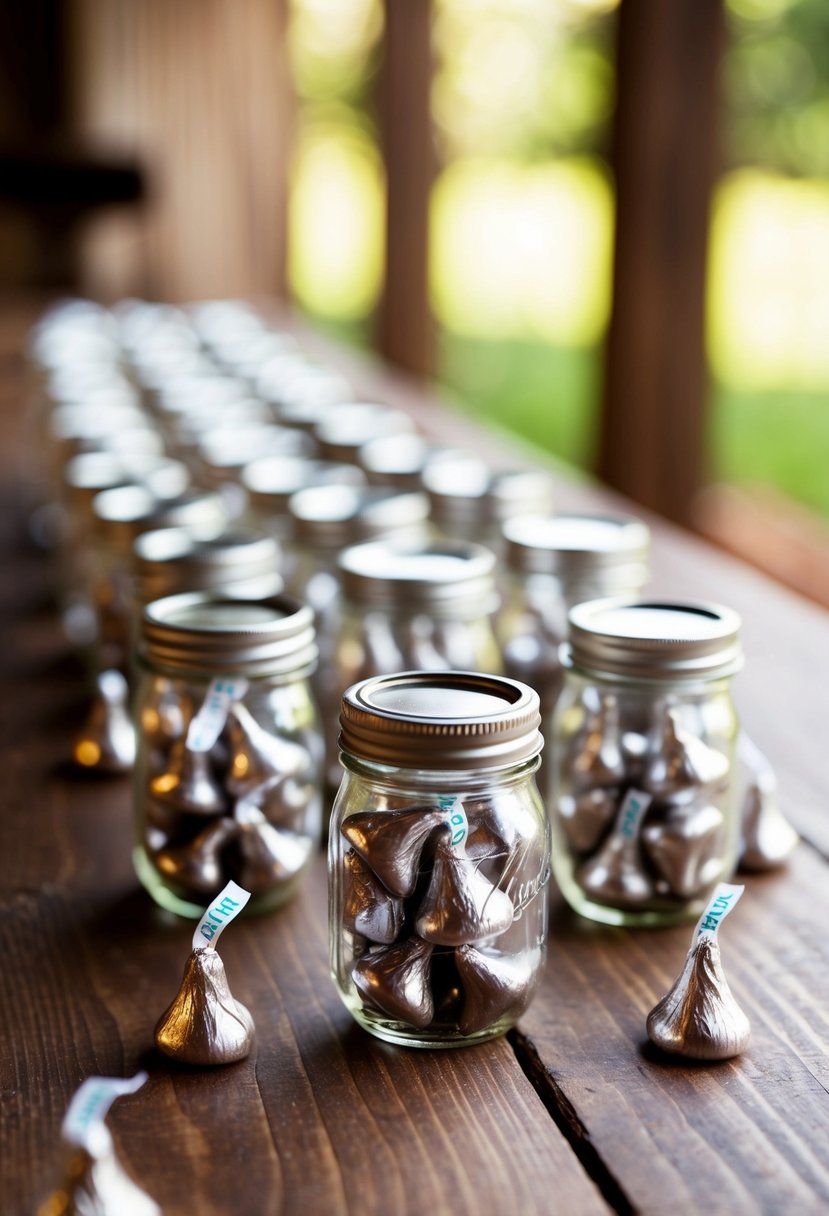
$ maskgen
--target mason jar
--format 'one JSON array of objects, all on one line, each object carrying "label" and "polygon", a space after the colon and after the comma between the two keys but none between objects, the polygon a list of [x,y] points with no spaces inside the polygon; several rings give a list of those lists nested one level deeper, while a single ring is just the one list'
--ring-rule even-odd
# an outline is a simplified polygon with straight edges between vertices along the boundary
[{"label": "mason jar", "polygon": [[429,463],[423,470],[423,485],[430,498],[432,520],[441,533],[447,536],[484,543],[500,557],[503,551],[502,526],[504,521],[516,515],[551,512],[553,505],[553,484],[551,476],[541,469],[494,469],[477,456],[462,454],[455,458],[447,457]]},{"label": "mason jar", "polygon": [[410,415],[403,411],[379,404],[364,402],[355,402],[341,405],[319,420],[313,429],[322,458],[329,461],[359,464],[359,450],[371,439],[377,436],[414,434],[415,425]]},{"label": "mason jar", "polygon": [[137,659],[141,674],[135,707],[140,742],[135,770],[136,872],[156,902],[182,915],[200,917],[206,901],[232,879],[252,893],[251,907],[264,911],[284,903],[294,895],[321,839],[321,747],[318,718],[307,680],[317,660],[312,612],[284,596],[254,603],[190,592],[156,601],[145,607]]},{"label": "mason jar", "polygon": [[523,515],[506,520],[502,526],[510,586],[497,625],[506,674],[528,683],[539,692],[543,724],[548,725],[564,678],[558,651],[567,634],[567,618],[571,607],[588,600],[640,593],[648,580],[650,535],[646,525],[634,517],[622,515]]},{"label": "mason jar", "polygon": [[[503,668],[493,628],[493,614],[497,606],[494,580],[495,556],[485,547],[462,541],[405,542],[390,540],[351,547],[345,551],[338,562],[343,594],[343,606],[335,656],[337,700],[350,685],[368,677],[410,670],[467,670],[499,674]],[[338,722],[333,713],[323,721],[326,733],[327,781],[336,790],[341,775],[336,746]]]},{"label": "mason jar", "polygon": [[736,866],[739,838],[736,754],[738,721],[730,693],[730,678],[742,666],[738,615],[730,609],[713,604],[656,600],[608,599],[578,604],[569,614],[569,641],[561,647],[565,678],[553,719],[548,799],[553,829],[553,870],[564,897],[577,912],[596,921],[631,926],[659,926],[697,918],[718,882],[729,879]]},{"label": "mason jar", "polygon": [[344,774],[332,813],[329,846],[329,913],[332,975],[341,997],[358,1023],[381,1039],[413,1047],[451,1047],[485,1041],[505,1032],[518,1020],[533,996],[545,961],[550,847],[549,822],[534,779],[542,746],[537,694],[519,682],[481,673],[407,673],[369,679],[349,688],[342,700],[340,746]]},{"label": "mason jar", "polygon": [[399,434],[378,434],[363,444],[357,452],[358,463],[372,485],[385,486],[400,490],[423,490],[423,473],[430,465],[447,459],[456,460],[463,457],[464,453],[459,449],[440,444],[414,432],[404,432]]}]

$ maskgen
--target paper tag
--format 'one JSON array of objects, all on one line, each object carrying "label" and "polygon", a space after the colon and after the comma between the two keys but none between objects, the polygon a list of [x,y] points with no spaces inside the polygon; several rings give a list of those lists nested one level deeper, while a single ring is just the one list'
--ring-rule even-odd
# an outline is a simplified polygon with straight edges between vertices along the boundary
[{"label": "paper tag", "polygon": [[106,1151],[111,1141],[110,1134],[105,1125],[105,1117],[111,1105],[117,1097],[137,1091],[148,1078],[147,1072],[141,1072],[129,1079],[98,1077],[91,1077],[84,1081],[73,1097],[63,1122],[62,1133],[65,1140],[84,1149],[94,1157]]},{"label": "paper tag", "polygon": [[234,703],[243,697],[248,687],[248,681],[242,677],[220,677],[212,680],[202,705],[189,724],[186,741],[186,746],[190,751],[207,752],[214,746],[226,722],[229,710]]},{"label": "paper tag", "polygon": [[438,797],[438,802],[441,808],[447,812],[446,822],[452,833],[451,843],[454,848],[464,843],[469,833],[469,826],[467,816],[462,802],[457,796],[445,795]]},{"label": "paper tag", "polygon": [[716,937],[721,922],[728,915],[739,900],[744,891],[744,885],[723,883],[718,884],[695,928],[692,940],[692,946],[703,936]]},{"label": "paper tag", "polygon": [[616,827],[616,832],[625,839],[633,839],[637,837],[642,820],[652,801],[652,797],[647,793],[631,788],[624,797],[617,816]]},{"label": "paper tag", "polygon": [[194,933],[192,944],[193,949],[198,949],[213,945],[225,926],[240,913],[251,897],[251,893],[234,882],[230,881],[203,915]]}]

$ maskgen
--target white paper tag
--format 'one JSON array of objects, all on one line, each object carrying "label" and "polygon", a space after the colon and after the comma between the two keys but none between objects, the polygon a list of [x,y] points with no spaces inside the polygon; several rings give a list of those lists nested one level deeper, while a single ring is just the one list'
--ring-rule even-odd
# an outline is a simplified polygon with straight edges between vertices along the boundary
[{"label": "white paper tag", "polygon": [[652,801],[652,797],[647,793],[631,788],[624,797],[617,816],[616,827],[616,832],[625,839],[633,839],[637,837],[642,820]]},{"label": "white paper tag", "polygon": [[84,1149],[94,1157],[106,1151],[111,1143],[110,1133],[105,1125],[106,1114],[117,1097],[137,1091],[148,1078],[147,1072],[141,1072],[129,1079],[98,1077],[87,1078],[75,1093],[63,1121],[62,1134],[65,1140]]},{"label": "white paper tag", "polygon": [[718,884],[699,920],[693,934],[692,941],[693,946],[702,936],[716,937],[721,922],[728,915],[739,900],[744,891],[744,885],[729,884],[724,882]]},{"label": "white paper tag", "polygon": [[212,680],[203,703],[189,724],[186,741],[186,746],[190,751],[207,752],[214,746],[226,722],[229,710],[234,703],[243,697],[248,687],[248,681],[242,677],[219,677]]},{"label": "white paper tag", "polygon": [[192,944],[194,950],[214,945],[224,927],[240,913],[251,897],[251,893],[231,880],[204,913],[194,933]]},{"label": "white paper tag", "polygon": [[438,802],[441,808],[445,810],[447,814],[446,822],[452,833],[451,845],[456,848],[465,842],[469,833],[469,826],[467,816],[462,802],[458,796],[445,795],[438,797]]}]

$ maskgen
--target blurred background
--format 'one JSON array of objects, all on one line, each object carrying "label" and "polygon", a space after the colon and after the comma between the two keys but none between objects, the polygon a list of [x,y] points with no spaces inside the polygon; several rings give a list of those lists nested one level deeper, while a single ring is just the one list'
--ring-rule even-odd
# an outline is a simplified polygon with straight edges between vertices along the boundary
[{"label": "blurred background", "polygon": [[109,300],[133,294],[158,299],[280,295],[335,337],[378,352],[440,388],[464,410],[517,431],[556,457],[609,482],[644,505],[706,534],[829,605],[829,9],[824,0],[382,0],[34,0],[0,9],[0,282],[6,299],[71,290]]}]

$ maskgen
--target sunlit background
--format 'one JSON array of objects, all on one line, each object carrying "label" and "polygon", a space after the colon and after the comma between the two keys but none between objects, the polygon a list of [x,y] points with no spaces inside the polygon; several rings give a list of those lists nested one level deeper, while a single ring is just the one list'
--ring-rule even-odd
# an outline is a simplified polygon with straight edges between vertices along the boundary
[{"label": "sunlit background", "polygon": [[[440,167],[432,190],[430,296],[439,332],[439,377],[464,407],[506,422],[567,461],[589,468],[596,437],[601,378],[600,345],[608,325],[614,197],[607,157],[614,88],[612,55],[616,2],[602,0],[435,0],[432,110]],[[728,0],[729,44],[724,75],[722,167],[711,214],[707,343],[712,382],[706,457],[711,480],[767,483],[829,517],[829,4],[824,0]],[[299,101],[289,216],[289,283],[296,302],[313,317],[356,343],[368,341],[382,282],[384,183],[373,104],[383,19],[380,0],[292,0],[290,51]]]}]

